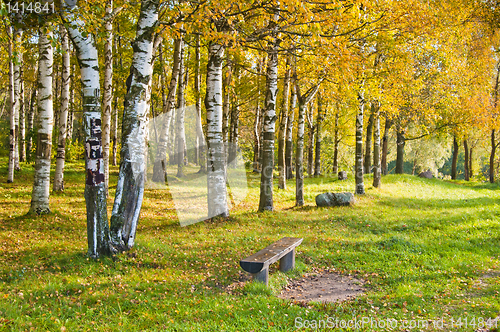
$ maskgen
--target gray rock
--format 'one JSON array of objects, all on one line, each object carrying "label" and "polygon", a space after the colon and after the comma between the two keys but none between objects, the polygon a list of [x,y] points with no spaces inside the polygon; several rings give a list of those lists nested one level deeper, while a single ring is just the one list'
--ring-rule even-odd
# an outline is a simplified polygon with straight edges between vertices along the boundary
[{"label": "gray rock", "polygon": [[429,170],[428,170],[424,172],[421,172],[418,176],[422,178],[432,179],[434,177],[431,171]]},{"label": "gray rock", "polygon": [[355,203],[354,195],[348,191],[343,193],[326,193],[316,196],[316,203],[318,207],[328,207],[343,206],[347,206],[351,205]]},{"label": "gray rock", "polygon": [[347,180],[347,173],[346,171],[342,171],[338,173],[338,180]]}]

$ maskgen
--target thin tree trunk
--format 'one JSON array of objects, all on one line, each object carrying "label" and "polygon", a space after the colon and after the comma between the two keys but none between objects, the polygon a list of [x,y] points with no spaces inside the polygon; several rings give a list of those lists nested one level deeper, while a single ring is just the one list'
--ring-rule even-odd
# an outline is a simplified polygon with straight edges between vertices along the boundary
[{"label": "thin tree trunk", "polygon": [[260,105],[260,78],[262,70],[262,64],[259,59],[258,67],[257,88],[257,95],[255,117],[254,125],[253,129],[254,133],[254,145],[253,168],[254,173],[260,172],[261,167],[260,166],[261,141],[260,137],[261,131],[261,125],[262,111]]},{"label": "thin tree trunk", "polygon": [[67,125],[67,140],[72,143],[73,135],[73,128],[75,104],[74,94],[75,86],[75,78],[74,76],[75,68],[73,64],[70,71],[70,92],[69,109]]},{"label": "thin tree trunk", "polygon": [[396,168],[395,173],[398,174],[403,174],[404,172],[404,155],[405,139],[403,130],[400,125],[398,125],[397,130],[397,149]]},{"label": "thin tree trunk", "polygon": [[287,127],[289,102],[290,84],[291,69],[290,66],[290,56],[288,56],[286,62],[285,74],[283,84],[283,96],[280,115],[279,135],[278,142],[278,160],[279,178],[278,189],[286,189],[286,169],[285,142]]},{"label": "thin tree trunk", "polygon": [[100,88],[98,53],[96,45],[91,34],[84,33],[85,25],[80,19],[75,19],[71,12],[62,14],[70,21],[66,26],[67,31],[75,46],[80,67],[82,90],[83,125],[85,136],[86,182],[84,195],[86,200],[87,220],[88,255],[93,258],[111,254],[109,227],[107,217],[107,205],[105,189],[102,152],[101,107],[99,94]]},{"label": "thin tree trunk", "polygon": [[384,132],[382,143],[382,148],[381,167],[381,171],[382,175],[388,175],[387,158],[388,150],[389,132],[393,122],[386,117],[385,123]]},{"label": "thin tree trunk", "polygon": [[[16,107],[15,90],[14,67],[13,46],[12,39],[10,39],[8,43],[9,67],[9,98],[10,108],[9,119],[10,123],[9,144],[9,157],[8,172],[7,183],[12,183],[14,180],[15,160],[16,156],[15,150],[16,150],[16,117]],[[6,29],[8,29],[10,37],[13,38],[13,30],[11,26]]]},{"label": "thin tree trunk", "polygon": [[67,127],[68,111],[70,88],[70,65],[69,42],[68,34],[63,25],[60,25],[60,30],[62,49],[62,72],[61,76],[62,82],[61,81],[62,88],[60,102],[61,102],[59,111],[58,124],[58,141],[56,159],[56,165],[53,188],[54,191],[64,191],[64,177],[65,157],[67,134]]},{"label": "thin tree trunk", "polygon": [[377,101],[374,106],[375,106],[374,113],[374,125],[373,123],[374,131],[374,141],[373,156],[374,156],[373,160],[374,166],[373,187],[380,188],[381,182],[381,175],[380,152],[380,103]]},{"label": "thin tree trunk", "polygon": [[465,181],[469,181],[469,152],[467,140],[466,139],[463,141],[464,147],[465,158],[464,163],[464,177]]},{"label": "thin tree trunk", "polygon": [[[106,195],[108,195],[109,179],[109,156],[110,140],[113,92],[113,25],[112,18],[107,18],[104,25],[105,31],[104,56],[104,67],[103,99],[102,128],[103,160],[105,183],[105,189]],[[113,12],[113,0],[107,0],[105,11],[107,16]]]},{"label": "thin tree trunk", "polygon": [[366,135],[365,151],[364,162],[364,173],[366,174],[370,174],[371,172],[371,153],[372,139],[373,133],[374,111],[374,101],[373,103],[372,101],[370,114],[367,126]]},{"label": "thin tree trunk", "polygon": [[296,102],[297,98],[295,82],[292,80],[291,87],[291,97],[290,110],[288,114],[287,126],[286,133],[285,158],[286,172],[286,179],[291,179],[294,177],[293,172],[293,130],[295,111]]},{"label": "thin tree trunk", "polygon": [[185,81],[187,84],[187,79],[185,79],[184,50],[184,43],[181,38],[181,58],[178,83],[177,100],[176,125],[176,139],[175,150],[178,170],[176,176],[180,178],[185,176],[183,171],[184,165],[185,153],[184,155],[185,137],[185,86]]},{"label": "thin tree trunk", "polygon": [[[22,80],[23,52],[22,51],[22,36],[23,32],[22,28],[16,28],[14,35],[14,48],[15,52],[16,60],[14,64],[14,92],[15,104],[14,102],[15,110],[15,138],[14,142],[15,146],[15,153],[14,166],[15,170],[20,170],[20,140],[19,127],[21,107],[22,101],[21,102]],[[19,21],[23,20],[19,14],[16,16]]]},{"label": "thin tree trunk", "polygon": [[316,126],[316,138],[315,155],[315,159],[314,176],[317,177],[321,175],[321,146],[322,138],[321,134],[323,117],[323,102],[321,97],[322,96],[318,94],[318,114]]},{"label": "thin tree trunk", "polygon": [[203,132],[201,115],[201,86],[200,63],[200,39],[199,35],[196,35],[195,61],[195,75],[194,80],[195,96],[196,100],[195,104],[196,110],[196,130],[195,153],[195,164],[200,165],[202,170],[206,170],[206,162],[201,161],[201,150],[204,149],[202,142],[203,142]]},{"label": "thin tree trunk", "polygon": [[117,166],[117,161],[118,143],[117,138],[118,140],[118,116],[119,118],[118,109],[118,97],[116,93],[114,93],[114,102],[113,113],[113,117],[112,136],[113,134],[112,143],[113,146],[112,151],[112,164],[113,166]]},{"label": "thin tree trunk", "polygon": [[299,102],[298,124],[297,133],[296,163],[296,206],[304,206],[304,185],[303,164],[304,144],[304,140],[305,118],[307,105],[315,95],[319,88],[319,84],[318,84],[310,89],[303,95],[301,95],[295,73],[294,74],[294,79],[298,102]]},{"label": "thin tree trunk", "polygon": [[335,115],[334,139],[334,146],[333,167],[333,174],[335,177],[338,173],[338,157],[339,137],[339,113],[337,113],[341,110],[337,106],[337,112]]},{"label": "thin tree trunk", "polygon": [[20,97],[19,102],[20,100],[19,113],[19,162],[26,162],[26,151],[25,147],[26,139],[25,111],[25,96],[24,87],[25,87],[23,75],[23,69],[21,66],[20,73],[21,71],[20,92]]},{"label": "thin tree trunk", "polygon": [[469,178],[472,179],[473,177],[473,159],[473,147],[470,148],[469,157]]},{"label": "thin tree trunk", "polygon": [[315,127],[313,119],[314,109],[313,105],[311,105],[311,110],[307,113],[308,127],[309,134],[308,135],[308,162],[307,167],[308,177],[312,177],[313,175],[314,150],[314,147]]},{"label": "thin tree trunk", "polygon": [[[171,142],[173,138],[172,132],[171,122],[174,117],[175,101],[181,61],[181,48],[182,40],[179,38],[174,41],[174,49],[172,73],[168,89],[169,90],[167,98],[163,101],[162,112],[164,114],[164,118],[160,132],[155,162],[153,168],[153,174],[152,181],[164,183],[166,178],[166,168],[167,164],[166,157],[167,151],[169,151],[169,163],[173,162],[173,158]],[[162,62],[162,68],[164,65]]]},{"label": "thin tree trunk", "polygon": [[222,85],[222,59],[224,55],[224,46],[216,43],[210,43],[209,50],[207,67],[206,90],[205,104],[207,115],[207,164],[208,178],[207,185],[208,193],[207,197],[208,205],[208,218],[219,216],[228,217],[229,213],[227,205],[226,170],[226,160],[224,150],[224,144],[222,132],[223,104],[222,97],[223,92]]},{"label": "thin tree trunk", "polygon": [[34,180],[30,211],[40,215],[50,213],[49,203],[50,187],[50,171],[53,123],[52,81],[53,54],[53,50],[51,42],[53,37],[53,32],[49,30],[45,33],[40,33],[39,38],[39,58],[38,97],[37,136],[37,143],[35,169]]},{"label": "thin tree trunk", "polygon": [[262,135],[263,139],[262,144],[262,166],[260,190],[260,194],[259,211],[274,211],[273,200],[273,181],[274,159],[275,133],[276,109],[276,100],[278,89],[278,51],[279,41],[276,39],[274,43],[267,52],[268,58],[266,77],[266,85],[267,87],[263,120]]},{"label": "thin tree trunk", "polygon": [[496,144],[495,134],[495,130],[494,128],[491,132],[491,148],[489,164],[489,182],[494,184],[495,180],[495,171],[494,166],[496,149],[497,145]]},{"label": "thin tree trunk", "polygon": [[362,91],[358,97],[360,103],[358,111],[356,118],[356,134],[355,157],[355,181],[356,185],[355,194],[365,194],[365,191],[363,175],[363,121],[365,102]]},{"label": "thin tree trunk", "polygon": [[298,119],[296,151],[296,165],[295,169],[296,175],[296,206],[304,206],[304,195],[303,190],[304,185],[303,162],[304,139],[305,119],[306,108],[307,106],[304,101],[299,98],[299,106]]},{"label": "thin tree trunk", "polygon": [[[33,145],[34,127],[35,109],[35,105],[37,101],[37,89],[36,82],[33,86],[31,94],[29,110],[27,116],[27,135],[26,150],[27,160],[31,162],[33,159],[31,151]],[[38,70],[35,71],[38,72]]]},{"label": "thin tree trunk", "polygon": [[226,69],[223,84],[224,97],[223,102],[223,109],[222,128],[222,132],[224,143],[227,144],[228,140],[228,122],[230,110],[230,99],[231,91],[232,69],[232,61],[228,52],[226,55]]},{"label": "thin tree trunk", "polygon": [[[228,166],[234,168],[237,166],[236,162],[237,156],[239,128],[239,119],[240,109],[238,96],[237,92],[233,94],[232,106],[230,116],[229,144],[228,145]],[[235,66],[234,70],[235,74],[235,83],[239,85],[240,77],[240,71],[238,66]]]},{"label": "thin tree trunk", "polygon": [[128,83],[130,81],[125,98],[124,105],[120,170],[118,176],[115,200],[112,213],[110,229],[113,246],[120,251],[129,249],[133,247],[143,198],[146,173],[148,116],[150,107],[151,87],[153,72],[153,37],[158,18],[158,8],[159,4],[157,0],[143,0],[137,25],[137,31],[135,40],[132,45],[134,50]]},{"label": "thin tree trunk", "polygon": [[457,178],[457,163],[458,159],[459,147],[458,143],[456,139],[456,136],[454,136],[453,141],[453,154],[452,158],[451,175],[452,180],[456,180]]}]

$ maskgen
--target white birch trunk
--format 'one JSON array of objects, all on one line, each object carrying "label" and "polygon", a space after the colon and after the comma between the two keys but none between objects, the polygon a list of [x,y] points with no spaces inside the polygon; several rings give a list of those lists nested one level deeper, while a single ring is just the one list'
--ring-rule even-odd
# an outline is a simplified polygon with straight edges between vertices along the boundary
[{"label": "white birch trunk", "polygon": [[[15,151],[16,147],[16,140],[15,133],[16,125],[15,121],[16,117],[15,112],[16,114],[14,79],[14,69],[13,46],[13,42],[11,38],[8,42],[9,68],[9,101],[10,107],[9,120],[10,124],[9,141],[9,158],[8,171],[7,182],[11,184],[14,180],[15,159],[16,157]],[[10,37],[13,38],[13,29],[9,25],[8,30]]]},{"label": "white birch trunk", "polygon": [[[155,161],[153,168],[153,174],[152,181],[164,183],[166,178],[166,164],[167,166],[166,156],[171,135],[170,134],[171,129],[170,125],[175,108],[175,99],[177,88],[177,83],[179,78],[179,74],[181,59],[181,46],[182,40],[177,38],[174,42],[174,51],[172,73],[168,89],[169,89],[168,96],[163,101],[162,111],[165,116],[162,122]],[[162,62],[162,68],[164,65]]]},{"label": "white birch trunk", "polygon": [[136,38],[132,45],[134,50],[129,79],[130,85],[125,97],[120,168],[116,193],[111,220],[111,235],[113,246],[120,251],[130,249],[134,245],[137,227],[143,198],[146,173],[148,118],[150,108],[151,86],[153,71],[153,37],[158,18],[158,1],[152,0],[142,0],[141,5],[140,15],[138,20]]},{"label": "white birch trunk", "polygon": [[195,73],[195,80],[196,110],[196,143],[195,162],[200,165],[200,172],[206,172],[206,158],[204,158],[206,146],[201,143],[205,141],[203,137],[204,133],[203,133],[201,113],[201,86],[200,63],[200,39],[199,35],[196,36]]},{"label": "white birch trunk", "polygon": [[84,196],[86,200],[87,220],[88,255],[93,258],[111,254],[112,250],[110,246],[109,231],[107,216],[107,205],[104,181],[104,170],[102,156],[102,139],[99,70],[98,53],[96,45],[91,34],[83,34],[85,27],[83,21],[74,18],[74,14],[70,12],[64,12],[65,19],[69,20],[70,24],[66,25],[67,31],[75,46],[81,73],[83,117],[83,126],[85,137],[86,183]]},{"label": "white birch trunk", "polygon": [[[20,170],[20,152],[19,154],[20,146],[19,135],[20,119],[21,98],[22,82],[22,67],[23,63],[22,42],[22,38],[23,30],[20,28],[16,28],[14,35],[14,49],[16,52],[16,57],[14,65],[14,98],[15,100],[14,105],[15,138],[14,142],[15,146],[15,153],[14,166],[15,170]],[[18,15],[18,19],[21,20],[21,19]]]},{"label": "white birch trunk", "polygon": [[25,115],[25,111],[26,107],[25,102],[25,96],[24,87],[25,87],[23,75],[23,70],[21,66],[21,77],[20,88],[19,121],[19,162],[26,162],[26,148],[25,150],[26,142],[26,136]]},{"label": "white birch trunk", "polygon": [[184,43],[181,38],[181,57],[178,84],[177,104],[176,121],[176,139],[175,150],[178,169],[176,176],[179,178],[184,177],[184,171],[183,173],[185,153],[184,155],[185,145],[185,128],[184,126],[185,122],[184,118],[185,114],[185,95],[184,97],[185,89],[185,84],[187,81],[184,76],[185,76],[184,51]]},{"label": "white birch trunk", "polygon": [[[103,102],[102,125],[102,136],[103,154],[104,174],[106,195],[108,194],[109,180],[109,158],[110,142],[111,122],[111,118],[113,94],[113,29],[112,18],[108,18],[105,23],[105,32],[106,38],[104,46],[104,53],[105,59],[104,63],[105,67],[104,73],[103,92]],[[113,0],[107,0],[106,9],[106,15],[111,15],[113,8]]]},{"label": "white birch trunk", "polygon": [[268,52],[268,60],[266,76],[266,83],[267,89],[266,93],[265,108],[263,116],[262,141],[262,166],[260,190],[260,194],[259,211],[267,210],[274,211],[273,202],[273,180],[274,158],[275,125],[276,119],[276,98],[278,90],[277,80],[278,76],[278,48],[279,42],[275,41]]},{"label": "white birch trunk", "polygon": [[279,178],[278,189],[286,189],[286,168],[285,143],[287,127],[289,102],[290,82],[291,69],[290,66],[290,55],[286,61],[285,75],[284,79],[283,88],[283,98],[281,107],[280,118],[280,122],[278,144],[278,160]]},{"label": "white birch trunk", "polygon": [[226,171],[226,160],[224,150],[224,145],[222,131],[223,105],[222,96],[222,58],[224,54],[224,46],[212,42],[209,47],[209,55],[207,67],[206,90],[205,104],[207,113],[207,164],[208,178],[207,185],[208,193],[207,197],[208,203],[208,216],[213,217],[220,216],[225,217],[229,216],[227,204]]},{"label": "white birch trunk", "polygon": [[58,142],[56,158],[56,165],[53,189],[55,191],[64,191],[64,177],[65,155],[67,135],[67,128],[68,112],[70,88],[70,64],[69,41],[68,34],[63,25],[60,25],[60,30],[62,49],[62,81],[61,83],[62,87],[60,103],[61,101],[58,122]]},{"label": "white birch trunk", "polygon": [[375,101],[374,128],[374,140],[373,157],[374,167],[373,186],[376,188],[380,188],[381,182],[381,170],[380,147],[380,103],[377,101]]},{"label": "white birch trunk", "polygon": [[52,78],[53,54],[53,50],[51,42],[53,37],[52,30],[45,33],[40,33],[39,40],[39,65],[38,88],[38,105],[37,128],[37,142],[35,170],[30,212],[38,214],[45,214],[50,213],[49,203],[50,185],[50,172],[53,122]]},{"label": "white birch trunk", "polygon": [[286,175],[286,179],[293,179],[293,167],[292,163],[293,155],[293,129],[295,112],[296,102],[296,87],[294,82],[292,82],[291,93],[291,98],[290,109],[288,115],[286,134],[285,155]]},{"label": "white birch trunk", "polygon": [[358,96],[359,101],[360,105],[356,117],[356,134],[355,157],[355,185],[356,183],[355,192],[357,194],[365,194],[365,191],[363,179],[363,144],[363,121],[365,102],[363,95],[363,92],[360,92]]}]

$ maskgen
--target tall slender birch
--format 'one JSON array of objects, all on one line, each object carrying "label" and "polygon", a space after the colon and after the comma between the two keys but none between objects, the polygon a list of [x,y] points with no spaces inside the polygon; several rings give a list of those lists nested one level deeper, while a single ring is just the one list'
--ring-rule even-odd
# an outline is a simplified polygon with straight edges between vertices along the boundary
[{"label": "tall slender birch", "polygon": [[86,183],[84,195],[86,200],[87,222],[88,255],[93,258],[111,254],[112,250],[110,243],[109,227],[107,217],[107,203],[105,190],[102,142],[100,91],[98,51],[92,35],[85,33],[85,26],[82,20],[75,18],[75,13],[66,6],[62,16],[70,23],[65,25],[69,35],[73,42],[80,68],[82,89],[83,127],[85,138]]},{"label": "tall slender birch", "polygon": [[381,182],[381,171],[380,148],[380,103],[377,101],[375,101],[374,120],[373,126],[374,130],[374,136],[373,159],[374,168],[373,183],[374,188],[380,188]]},{"label": "tall slender birch", "polygon": [[322,136],[321,134],[323,118],[323,100],[320,94],[318,92],[318,113],[316,127],[316,136],[315,153],[315,157],[314,176],[316,177],[321,175],[321,150]]},{"label": "tall slender birch", "polygon": [[283,82],[283,97],[281,106],[280,117],[279,133],[278,142],[278,160],[279,178],[278,189],[286,189],[286,162],[285,149],[286,151],[285,143],[289,110],[290,77],[291,75],[290,56],[288,56],[286,61],[285,74]]},{"label": "tall slender birch", "polygon": [[181,42],[181,58],[178,83],[177,100],[176,125],[176,137],[175,150],[177,162],[177,177],[184,177],[184,161],[185,157],[184,150],[186,141],[185,132],[185,89],[187,81],[187,75],[185,78],[185,65],[184,56],[185,48],[183,40]]},{"label": "tall slender birch", "polygon": [[[37,86],[36,88],[37,81],[33,85],[31,93],[30,103],[27,115],[26,123],[27,127],[27,131],[26,150],[27,160],[31,162],[32,160],[32,156],[31,152],[33,144],[34,128],[35,107],[37,100]],[[38,69],[36,69],[35,72],[38,73]]]},{"label": "tall slender birch", "polygon": [[371,173],[371,168],[372,164],[371,155],[372,140],[373,132],[373,125],[375,113],[375,102],[371,102],[371,107],[369,119],[367,125],[365,144],[364,168],[364,173],[367,174]]},{"label": "tall slender birch", "polygon": [[115,198],[110,225],[112,243],[115,249],[120,251],[129,249],[134,245],[137,226],[143,199],[146,171],[147,145],[148,117],[150,109],[151,85],[153,73],[153,38],[158,18],[158,0],[142,0],[140,14],[138,21],[136,37],[133,43],[134,52],[130,71],[129,82],[124,104],[124,114],[122,132],[121,161]]},{"label": "tall slender birch", "polygon": [[16,139],[15,132],[16,125],[15,121],[16,117],[15,113],[16,111],[15,99],[14,76],[14,67],[13,44],[13,30],[12,26],[8,26],[7,30],[9,37],[8,47],[9,63],[9,103],[10,108],[9,119],[10,123],[9,144],[9,154],[8,173],[7,182],[11,184],[14,180],[14,176],[15,160],[16,156],[15,152],[16,146]]},{"label": "tall slender birch", "polygon": [[30,211],[40,215],[50,213],[49,203],[50,187],[50,172],[53,120],[52,79],[53,53],[52,43],[53,34],[49,26],[44,25],[41,29],[39,37],[39,64],[38,87],[38,105],[37,128],[37,144],[34,180]]},{"label": "tall slender birch", "polygon": [[296,87],[294,82],[292,79],[291,86],[291,95],[290,110],[288,114],[286,133],[285,155],[286,175],[286,179],[293,179],[293,166],[292,162],[293,154],[293,129],[297,96],[296,91]]},{"label": "tall slender birch", "polygon": [[260,104],[260,80],[262,69],[262,64],[259,58],[257,66],[258,77],[257,78],[257,93],[255,115],[254,124],[253,128],[254,140],[254,145],[253,168],[253,172],[257,173],[260,172],[260,161],[261,141],[260,137],[261,127],[261,122],[262,112]]},{"label": "tall slender birch", "polygon": [[392,121],[386,116],[384,128],[384,132],[382,142],[382,148],[381,167],[381,171],[382,175],[387,175],[388,172],[387,165],[388,143],[389,139],[389,132],[392,125]]},{"label": "tall slender birch", "polygon": [[203,136],[203,132],[201,115],[201,86],[200,63],[200,39],[199,35],[196,35],[195,62],[195,75],[194,79],[195,91],[196,103],[195,101],[196,113],[196,131],[195,154],[195,163],[200,164],[200,172],[206,171],[206,159],[201,157],[204,153],[205,146],[201,143],[204,141]]},{"label": "tall slender birch", "polygon": [[356,134],[355,157],[355,194],[365,194],[364,180],[363,157],[363,120],[365,103],[364,94],[362,88],[358,95],[359,105],[358,111],[356,117]]},{"label": "tall slender birch", "polygon": [[60,30],[62,49],[62,81],[61,83],[62,87],[60,103],[60,107],[57,128],[58,126],[58,141],[56,157],[56,165],[53,188],[54,191],[64,191],[64,178],[65,156],[67,133],[68,110],[70,93],[70,64],[69,41],[68,33],[67,32],[63,25],[60,25]]},{"label": "tall slender birch", "polygon": [[25,96],[24,87],[25,87],[23,75],[23,71],[22,66],[20,71],[21,75],[20,87],[19,110],[19,162],[26,162],[26,151],[25,147],[26,139],[26,129],[25,118],[26,116],[25,111],[26,107],[25,102]]},{"label": "tall slender birch", "polygon": [[232,61],[229,53],[226,53],[226,69],[223,84],[224,97],[223,98],[223,109],[222,130],[223,138],[225,145],[228,141],[228,123],[230,110],[231,104],[230,106],[231,87],[233,66],[232,65]]},{"label": "tall slender birch", "polygon": [[303,169],[304,139],[305,119],[307,106],[311,100],[315,95],[319,88],[319,83],[311,88],[303,95],[300,92],[297,79],[295,77],[296,92],[299,105],[297,135],[296,160],[295,159],[296,171],[296,206],[304,206],[304,178]]},{"label": "tall slender birch", "polygon": [[[153,168],[153,174],[152,181],[157,182],[165,182],[166,176],[166,157],[169,140],[172,138],[170,134],[171,128],[170,126],[175,107],[175,99],[177,88],[177,83],[179,78],[179,74],[181,61],[181,54],[182,40],[179,38],[174,41],[174,48],[172,74],[168,88],[168,97],[163,98],[162,109],[165,118],[162,122],[155,161]],[[165,64],[162,63],[162,69]]]},{"label": "tall slender birch", "polygon": [[[14,32],[14,48],[15,52],[14,73],[14,96],[15,100],[14,105],[15,138],[14,142],[15,146],[15,153],[14,166],[15,170],[20,170],[20,114],[22,102],[21,98],[22,84],[22,70],[23,62],[22,39],[23,32],[22,28],[17,27]],[[21,21],[22,19],[21,15],[17,13],[16,17],[18,21]]]},{"label": "tall slender birch", "polygon": [[109,158],[110,142],[111,120],[113,93],[113,19],[111,15],[113,11],[113,0],[107,0],[105,11],[106,17],[104,26],[105,30],[104,57],[104,66],[103,99],[102,128],[103,157],[105,186],[106,195],[108,194],[109,180]]},{"label": "tall slender birch", "polygon": [[213,217],[218,216],[225,217],[229,216],[227,204],[226,171],[226,160],[224,150],[224,145],[222,131],[223,105],[222,96],[223,92],[222,87],[222,59],[224,55],[224,46],[216,42],[210,42],[207,67],[206,90],[205,102],[207,125],[207,164],[208,178],[207,185],[208,193],[207,197],[208,203],[208,216]]}]

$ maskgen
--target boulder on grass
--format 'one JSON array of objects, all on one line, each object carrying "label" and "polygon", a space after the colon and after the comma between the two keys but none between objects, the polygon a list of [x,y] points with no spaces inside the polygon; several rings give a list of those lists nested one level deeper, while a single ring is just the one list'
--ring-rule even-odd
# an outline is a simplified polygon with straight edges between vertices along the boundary
[{"label": "boulder on grass", "polygon": [[348,192],[342,193],[324,193],[316,196],[316,203],[318,207],[328,207],[345,206],[349,206],[355,202],[353,193]]},{"label": "boulder on grass", "polygon": [[422,178],[432,179],[434,177],[431,171],[429,170],[428,170],[424,172],[421,172],[418,176]]},{"label": "boulder on grass", "polygon": [[347,173],[346,171],[342,171],[338,173],[338,180],[347,180]]}]

